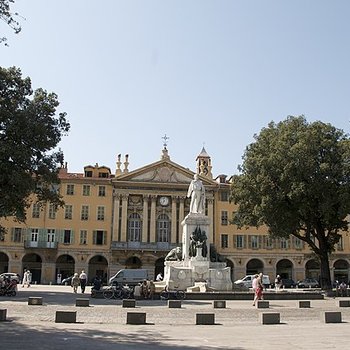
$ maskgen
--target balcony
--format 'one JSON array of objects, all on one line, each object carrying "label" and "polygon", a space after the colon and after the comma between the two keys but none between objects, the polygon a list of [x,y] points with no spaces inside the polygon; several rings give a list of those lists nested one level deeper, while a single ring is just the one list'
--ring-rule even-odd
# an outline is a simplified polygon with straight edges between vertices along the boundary
[{"label": "balcony", "polygon": [[171,250],[171,249],[176,247],[177,245],[176,243],[160,242],[153,243],[141,242],[117,242],[115,241],[111,243],[111,249],[114,250],[133,250],[154,251],[162,251],[166,252]]},{"label": "balcony", "polygon": [[29,249],[57,249],[58,247],[58,242],[37,241],[31,241],[25,240],[24,243],[24,248]]}]

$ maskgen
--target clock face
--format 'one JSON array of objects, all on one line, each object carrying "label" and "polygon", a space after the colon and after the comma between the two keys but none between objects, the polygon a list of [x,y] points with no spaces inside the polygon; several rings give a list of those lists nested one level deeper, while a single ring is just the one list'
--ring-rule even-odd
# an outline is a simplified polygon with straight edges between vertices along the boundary
[{"label": "clock face", "polygon": [[160,204],[163,206],[167,206],[169,203],[169,198],[167,197],[160,197]]}]

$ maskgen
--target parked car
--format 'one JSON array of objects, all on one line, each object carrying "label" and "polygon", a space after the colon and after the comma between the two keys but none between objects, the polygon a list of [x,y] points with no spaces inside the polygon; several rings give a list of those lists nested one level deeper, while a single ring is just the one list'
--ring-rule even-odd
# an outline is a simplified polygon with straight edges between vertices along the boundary
[{"label": "parked car", "polygon": [[297,286],[300,288],[318,288],[320,287],[319,283],[316,279],[310,278],[306,278],[306,279],[299,281],[298,280]]},{"label": "parked car", "polygon": [[292,288],[296,287],[296,284],[294,280],[292,279],[282,279],[281,286],[281,288]]},{"label": "parked car", "polygon": [[0,279],[1,281],[9,277],[12,280],[16,280],[17,284],[18,283],[20,282],[20,278],[19,274],[15,273],[8,272],[0,274]]},{"label": "parked car", "polygon": [[[233,283],[237,286],[240,287],[252,288],[252,280],[253,280],[255,275],[247,275],[244,278],[237,280]],[[263,275],[263,279],[262,281],[265,288],[271,287],[270,286],[270,280],[268,275]]]},{"label": "parked car", "polygon": [[127,284],[133,286],[143,282],[144,280],[148,279],[148,270],[144,269],[124,269],[120,270],[113,276],[109,279],[109,284],[123,284],[123,285]]},{"label": "parked car", "polygon": [[62,285],[71,285],[71,281],[73,277],[73,276],[73,275],[66,278],[62,279],[61,284]]}]

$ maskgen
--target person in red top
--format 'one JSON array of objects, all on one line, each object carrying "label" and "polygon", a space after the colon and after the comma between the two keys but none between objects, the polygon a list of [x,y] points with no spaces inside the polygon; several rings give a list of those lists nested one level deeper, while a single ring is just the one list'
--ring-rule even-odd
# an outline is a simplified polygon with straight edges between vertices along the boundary
[{"label": "person in red top", "polygon": [[262,282],[263,274],[261,273],[254,279],[252,285],[254,289],[255,286],[255,295],[253,305],[254,306],[257,300],[263,300],[263,284]]}]

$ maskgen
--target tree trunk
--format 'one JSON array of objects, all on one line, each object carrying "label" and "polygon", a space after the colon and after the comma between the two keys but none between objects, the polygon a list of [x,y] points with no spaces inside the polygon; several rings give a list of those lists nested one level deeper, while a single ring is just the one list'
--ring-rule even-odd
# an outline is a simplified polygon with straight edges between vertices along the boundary
[{"label": "tree trunk", "polygon": [[320,255],[319,253],[321,274],[320,279],[321,288],[327,291],[332,289],[331,277],[329,265],[329,260],[328,253],[323,251]]}]

